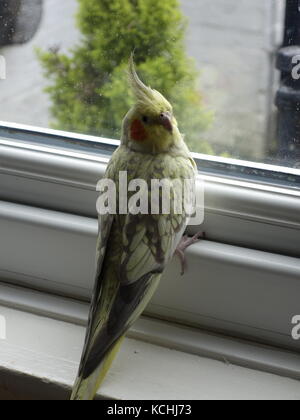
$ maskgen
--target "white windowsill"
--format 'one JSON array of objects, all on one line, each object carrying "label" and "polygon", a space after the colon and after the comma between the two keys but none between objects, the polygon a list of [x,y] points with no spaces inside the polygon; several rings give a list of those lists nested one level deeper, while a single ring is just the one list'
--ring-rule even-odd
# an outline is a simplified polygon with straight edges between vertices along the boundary
[{"label": "white windowsill", "polygon": [[[101,396],[107,398],[136,400],[137,399],[245,399],[296,400],[300,399],[300,381],[254,369],[272,370],[282,375],[300,377],[300,360],[298,355],[241,341],[206,334],[198,331],[145,318],[138,322],[130,333],[101,390]],[[9,287],[1,286],[0,316],[5,317],[7,340],[0,340],[0,395],[6,395],[12,398],[63,399],[67,398],[76,374],[85,332],[84,324],[86,317],[86,305],[60,298],[39,294],[39,305],[32,306],[32,313],[28,312],[31,302],[36,302],[37,293]],[[246,364],[247,355],[251,369],[230,363]],[[15,290],[19,297],[13,302],[13,294]],[[60,317],[65,320],[54,319]]]}]

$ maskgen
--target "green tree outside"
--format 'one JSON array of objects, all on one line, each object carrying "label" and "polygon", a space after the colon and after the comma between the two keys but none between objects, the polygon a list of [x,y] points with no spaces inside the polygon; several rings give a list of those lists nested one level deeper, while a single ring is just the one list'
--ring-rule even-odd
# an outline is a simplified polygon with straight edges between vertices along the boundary
[{"label": "green tree outside", "polygon": [[120,138],[121,121],[134,101],[128,85],[126,71],[130,54],[134,50],[137,69],[145,83],[160,91],[172,102],[182,132],[186,134],[186,140],[192,151],[210,154],[214,153],[209,144],[201,139],[201,134],[212,122],[212,113],[205,108],[198,86],[198,76],[194,62],[186,56],[184,43],[186,27],[186,20],[181,12],[178,0],[167,0],[160,2],[156,0],[78,0],[79,8],[77,19],[82,36],[80,43],[68,55],[60,53],[58,48],[47,51],[37,51],[50,84],[46,89],[52,101],[53,128],[113,138]]}]

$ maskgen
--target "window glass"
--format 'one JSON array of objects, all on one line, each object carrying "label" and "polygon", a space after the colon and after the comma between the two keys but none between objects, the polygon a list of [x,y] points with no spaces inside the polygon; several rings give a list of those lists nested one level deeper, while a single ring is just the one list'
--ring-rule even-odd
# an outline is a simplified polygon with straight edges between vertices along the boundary
[{"label": "window glass", "polygon": [[146,83],[159,90],[172,102],[182,131],[191,150],[199,153],[300,168],[300,132],[299,128],[300,106],[300,35],[299,31],[300,15],[297,0],[166,0],[162,2],[154,0],[9,0],[0,4],[0,18],[2,22],[0,29],[0,120],[119,139],[122,119],[132,102],[126,79],[126,67],[130,53],[134,50],[139,74]]}]

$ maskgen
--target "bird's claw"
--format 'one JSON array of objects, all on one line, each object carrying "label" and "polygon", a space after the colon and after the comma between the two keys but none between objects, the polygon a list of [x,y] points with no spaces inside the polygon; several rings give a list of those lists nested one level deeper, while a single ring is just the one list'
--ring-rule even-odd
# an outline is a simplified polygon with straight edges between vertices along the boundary
[{"label": "bird's claw", "polygon": [[179,259],[181,264],[181,275],[183,276],[185,273],[187,266],[187,264],[185,254],[186,249],[192,245],[198,242],[202,239],[206,239],[206,235],[205,232],[198,232],[198,233],[191,237],[184,235],[181,240],[176,249],[175,253]]}]

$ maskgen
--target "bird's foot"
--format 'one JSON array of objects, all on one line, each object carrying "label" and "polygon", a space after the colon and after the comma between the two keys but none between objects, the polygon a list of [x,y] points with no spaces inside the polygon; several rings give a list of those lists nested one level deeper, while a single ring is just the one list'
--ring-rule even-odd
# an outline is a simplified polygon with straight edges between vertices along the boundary
[{"label": "bird's foot", "polygon": [[181,240],[176,249],[175,253],[179,259],[181,264],[181,275],[184,275],[187,267],[187,264],[185,255],[185,251],[192,245],[198,242],[202,239],[206,239],[206,235],[205,232],[199,232],[192,237],[185,235],[184,235]]}]

